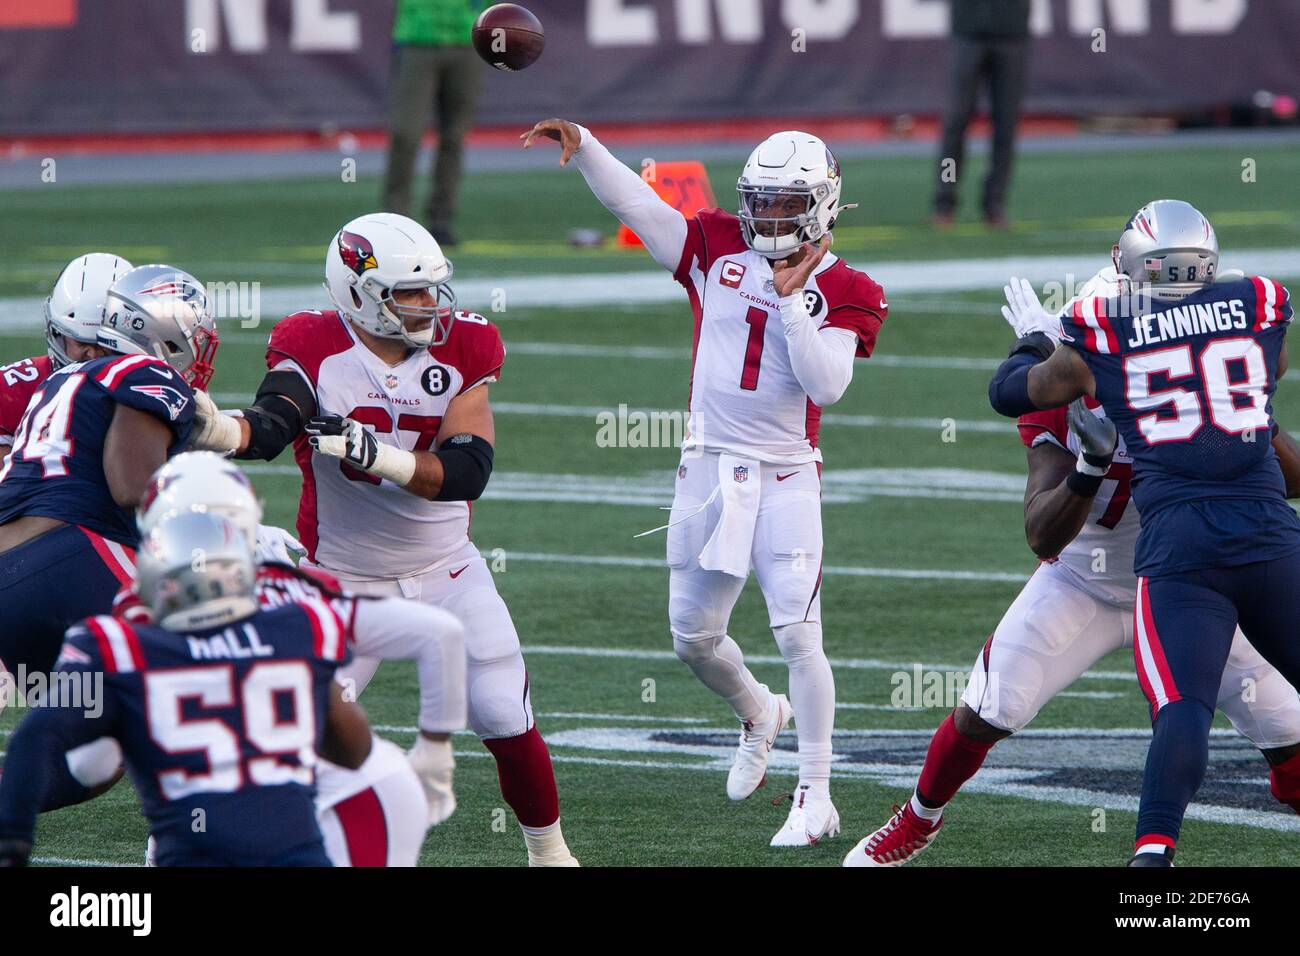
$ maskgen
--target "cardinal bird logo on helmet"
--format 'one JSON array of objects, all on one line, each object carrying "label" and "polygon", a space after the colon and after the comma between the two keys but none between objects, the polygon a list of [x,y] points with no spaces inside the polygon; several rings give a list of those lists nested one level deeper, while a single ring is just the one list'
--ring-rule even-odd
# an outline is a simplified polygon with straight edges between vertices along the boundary
[{"label": "cardinal bird logo on helmet", "polygon": [[343,263],[357,275],[362,275],[367,271],[377,267],[377,263],[371,243],[365,238],[355,233],[344,230],[339,233],[337,243]]}]

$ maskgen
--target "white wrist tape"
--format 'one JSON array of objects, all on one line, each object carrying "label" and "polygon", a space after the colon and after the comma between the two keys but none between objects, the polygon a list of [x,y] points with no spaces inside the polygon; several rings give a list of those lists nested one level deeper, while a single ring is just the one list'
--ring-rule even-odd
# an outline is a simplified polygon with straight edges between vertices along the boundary
[{"label": "white wrist tape", "polygon": [[212,451],[222,454],[228,454],[238,450],[243,438],[237,417],[223,413],[204,419],[191,444],[195,449]]},{"label": "white wrist tape", "polygon": [[416,469],[416,458],[412,452],[379,443],[374,465],[368,469],[370,473],[404,487],[412,480]]},{"label": "white wrist tape", "polygon": [[1076,470],[1081,473],[1093,477],[1104,477],[1109,470],[1109,463],[1105,466],[1096,466],[1087,462],[1081,451],[1076,462]]}]

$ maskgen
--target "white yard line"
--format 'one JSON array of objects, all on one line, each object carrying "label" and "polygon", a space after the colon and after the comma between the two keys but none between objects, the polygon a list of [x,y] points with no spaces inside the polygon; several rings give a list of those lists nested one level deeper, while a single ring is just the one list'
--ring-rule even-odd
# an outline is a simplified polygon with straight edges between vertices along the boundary
[{"label": "white yard line", "polygon": [[[525,656],[569,656],[611,659],[649,660],[677,660],[676,653],[668,649],[638,649],[524,644]],[[906,662],[856,658],[830,658],[831,667],[846,670],[879,670],[912,674],[918,666],[923,672],[958,672],[964,674],[970,670],[970,661],[958,664],[910,661]],[[1080,679],[1136,682],[1136,674],[1130,671],[1087,671]],[[746,654],[746,661],[758,664],[784,665],[784,659],[778,655]]]},{"label": "white yard line", "polygon": [[[875,469],[830,469],[822,477],[822,503],[827,505],[858,504],[877,497],[986,501],[1021,503],[1026,480],[1020,474],[980,470],[941,468],[879,468]],[[616,476],[502,471],[495,474],[483,497],[488,500],[539,501],[647,507],[670,506],[673,490],[672,472],[665,470],[630,476]],[[252,475],[299,476],[299,469],[294,465],[252,463],[243,467]]]},{"label": "white yard line", "polygon": [[[934,569],[890,568],[828,565],[821,568],[825,576],[839,576],[885,578],[909,580],[941,580],[950,581],[1023,583],[1028,577],[1028,573],[1014,572]],[[605,555],[589,555],[502,550],[506,560],[559,564],[666,569],[665,559],[633,556]],[[494,549],[481,549],[485,558],[490,562],[494,559]]]},{"label": "white yard line", "polygon": [[[945,417],[901,417],[824,413],[820,419],[823,424],[867,428],[898,428],[938,432],[951,426],[958,434],[964,431],[987,433],[1012,433],[1016,425],[1009,419],[957,419]],[[618,406],[587,406],[552,403],[502,402],[493,401],[492,406],[494,414],[509,414],[544,417],[588,418],[595,422],[598,415],[617,415]],[[681,414],[681,409],[654,409],[634,407],[628,410],[653,415]]]},{"label": "white yard line", "polygon": [[37,865],[106,868],[118,868],[135,865],[94,859],[84,859],[40,856],[31,858],[30,862]]},{"label": "white yard line", "polygon": [[[821,418],[822,424],[864,428],[892,428],[940,432],[947,428],[953,429],[956,435],[964,431],[983,433],[1012,433],[1016,424],[1009,419],[957,419],[945,417],[902,417],[824,413]],[[615,422],[619,411],[619,405],[600,406],[502,401],[493,400],[491,409],[495,415],[511,415],[590,419],[593,425],[593,440],[599,416],[615,416]],[[250,402],[252,396],[244,393],[218,392],[211,397],[222,406],[231,406]],[[665,409],[630,406],[626,411],[647,416],[667,416],[682,415],[683,409]]]},{"label": "white yard line", "polygon": [[[988,308],[972,305],[971,314],[997,321],[1002,286],[1011,275],[1022,276],[1036,284],[1073,278],[1080,284],[1108,263],[1103,253],[1085,255],[1033,255],[993,258],[884,261],[877,263],[852,263],[868,272],[891,295],[982,290],[991,293]],[[610,306],[678,302],[685,308],[685,294],[666,272],[642,270],[623,272],[506,276],[493,279],[463,279],[454,283],[462,307],[488,311],[503,293],[508,310],[544,307]],[[1227,251],[1220,266],[1224,269],[1236,268],[1281,279],[1296,275],[1300,249],[1271,249]],[[260,289],[261,315],[277,318],[295,310],[330,307],[320,284],[295,286],[266,286]],[[39,328],[43,297],[0,298],[0,328]],[[199,276],[207,280],[238,281],[239,275]]]}]

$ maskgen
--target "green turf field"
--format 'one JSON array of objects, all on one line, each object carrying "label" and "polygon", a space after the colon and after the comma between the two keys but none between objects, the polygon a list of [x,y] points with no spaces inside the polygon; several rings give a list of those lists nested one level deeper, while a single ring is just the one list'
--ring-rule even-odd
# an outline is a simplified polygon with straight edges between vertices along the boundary
[{"label": "green turf field", "polygon": [[[892,692],[913,667],[963,674],[1034,563],[1022,535],[1023,447],[986,404],[987,365],[943,359],[998,359],[1008,342],[996,287],[984,294],[894,296],[875,360],[858,364],[855,382],[824,425],[826,561],[823,607],[827,650],[836,666],[840,758],[832,788],[846,832],[814,849],[777,851],[766,846],[787,812],[771,800],[794,784],[793,733],[781,738],[766,789],[739,805],[724,797],[725,766],[737,731],[727,712],[670,653],[662,537],[632,537],[661,523],[678,457],[671,448],[599,448],[593,409],[676,409],[686,404],[688,361],[679,353],[636,353],[633,346],[689,348],[690,318],[681,305],[511,310],[496,316],[511,355],[492,397],[498,412],[496,469],[487,499],[474,507],[474,539],[492,560],[524,643],[538,722],[556,760],[566,836],[584,865],[832,865],[908,795],[929,736],[953,700],[899,708]],[[847,198],[864,201],[836,248],[850,259],[945,259],[1015,253],[1094,252],[1101,267],[1116,229],[1139,202],[1172,192],[1201,204],[1218,224],[1223,247],[1300,247],[1300,228],[1286,209],[1300,163],[1294,150],[1258,149],[1259,182],[1240,183],[1240,150],[1166,151],[1158,168],[1125,153],[1024,155],[1020,164],[1012,233],[990,236],[974,225],[939,236],[923,225],[928,199],[925,164],[903,159],[846,163]],[[1145,738],[1145,709],[1127,656],[1119,653],[1047,707],[1028,733],[996,748],[985,770],[951,806],[942,838],[916,865],[1114,865],[1129,853]],[[314,281],[325,241],[345,218],[368,210],[376,185],[294,181],[259,184],[85,188],[1,194],[6,230],[26,236],[26,256],[0,280],[0,295],[39,295],[66,259],[90,247],[114,248],[138,260],[164,259],[201,276],[289,283]],[[567,228],[610,224],[573,173],[471,175],[466,195],[465,248],[454,254],[458,275],[581,272],[649,266],[642,254],[572,251],[562,240]],[[1280,814],[1268,796],[1264,761],[1238,738],[1215,737],[1211,773],[1201,801],[1223,808],[1222,824],[1189,819],[1179,851],[1179,864],[1283,864],[1295,861],[1294,817]],[[525,861],[522,839],[498,793],[492,761],[472,735],[457,741],[459,811],[425,843],[426,864],[517,865]],[[145,829],[131,788],[122,784],[105,798],[42,819],[37,856],[136,864],[143,856]],[[403,746],[411,741],[417,694],[410,669],[390,663],[362,699],[374,724]],[[226,334],[212,391],[225,406],[249,397],[261,374],[264,328]],[[730,627],[761,680],[786,688],[759,593],[748,586]],[[299,482],[289,456],[250,468],[272,523],[292,525]],[[5,361],[44,350],[38,335],[9,332],[0,341]],[[1287,382],[1274,404],[1280,422],[1300,429],[1300,392]],[[734,168],[710,170],[725,206]],[[11,729],[20,712],[9,710],[0,728]]]}]

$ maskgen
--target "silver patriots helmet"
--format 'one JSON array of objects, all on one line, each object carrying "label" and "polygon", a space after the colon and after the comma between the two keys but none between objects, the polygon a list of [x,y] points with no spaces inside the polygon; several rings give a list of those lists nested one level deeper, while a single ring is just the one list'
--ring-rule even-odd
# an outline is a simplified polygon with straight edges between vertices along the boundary
[{"label": "silver patriots helmet", "polygon": [[1154,296],[1168,298],[1183,298],[1215,280],[1219,259],[1219,247],[1216,234],[1208,219],[1189,203],[1178,200],[1157,200],[1142,207],[1130,219],[1112,249],[1112,256],[1117,273]]},{"label": "silver patriots helmet", "polygon": [[170,630],[189,631],[224,625],[252,615],[259,607],[255,596],[256,564],[246,536],[228,519],[201,507],[174,512],[158,522],[144,538],[137,553],[137,591],[142,601],[151,608],[158,624]]},{"label": "silver patriots helmet", "polygon": [[173,367],[194,389],[205,389],[213,373],[213,363],[219,339],[207,292],[195,277],[172,266],[152,264],[137,267],[113,283],[106,296],[103,318],[97,336],[98,344],[116,353],[127,355],[143,354],[163,360]]}]

